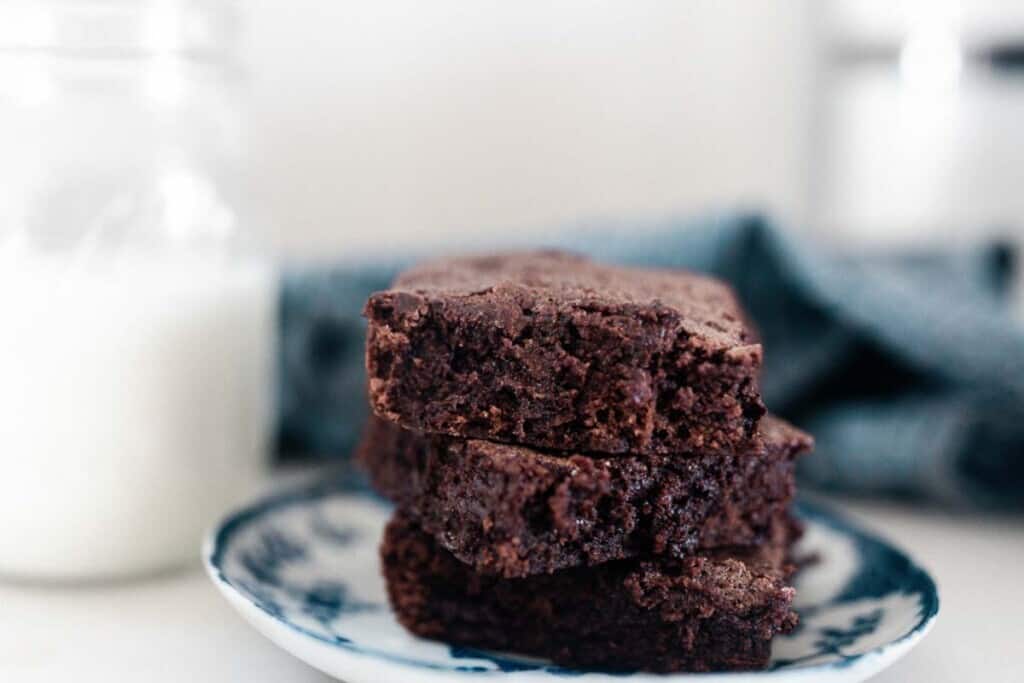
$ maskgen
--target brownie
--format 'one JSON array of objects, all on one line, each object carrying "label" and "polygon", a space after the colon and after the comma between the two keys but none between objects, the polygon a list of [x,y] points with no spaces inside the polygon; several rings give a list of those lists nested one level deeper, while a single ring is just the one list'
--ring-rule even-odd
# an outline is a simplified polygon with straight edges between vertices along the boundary
[{"label": "brownie", "polygon": [[399,511],[387,527],[381,549],[382,565],[390,601],[399,621],[413,634],[454,644],[544,657],[564,666],[611,670],[692,671],[761,669],[768,664],[772,636],[790,631],[798,621],[791,607],[795,590],[785,584],[791,568],[785,560],[790,527],[780,522],[772,540],[757,549],[704,554],[680,560],[653,561],[627,560],[520,579],[508,579],[478,574],[438,545],[433,536],[420,530],[412,518]]},{"label": "brownie", "polygon": [[389,290],[372,294],[363,312],[369,321],[367,359],[371,403],[376,414],[414,430],[562,450],[611,453],[673,454],[697,449],[726,450],[740,447],[753,435],[763,410],[757,379],[763,352],[730,288],[717,280],[683,271],[631,269],[597,264],[577,256],[551,250],[449,260],[426,264],[401,274]]},{"label": "brownie", "polygon": [[700,549],[761,543],[773,517],[786,508],[794,493],[795,457],[810,447],[811,438],[778,418],[766,417],[754,442],[742,453],[596,457],[547,453],[524,447],[413,432],[376,418],[369,424],[357,456],[369,473],[376,489],[410,510],[443,547],[480,572],[519,577],[641,555],[681,557]]}]

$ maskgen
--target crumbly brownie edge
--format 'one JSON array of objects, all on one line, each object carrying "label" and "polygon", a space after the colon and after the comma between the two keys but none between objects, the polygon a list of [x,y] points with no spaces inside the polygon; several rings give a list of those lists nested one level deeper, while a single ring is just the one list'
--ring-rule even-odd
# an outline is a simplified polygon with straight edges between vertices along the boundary
[{"label": "crumbly brownie edge", "polygon": [[415,433],[377,419],[371,421],[358,456],[377,489],[410,509],[447,550],[482,573],[520,577],[640,555],[685,556],[701,549],[761,543],[772,519],[788,505],[794,493],[794,458],[810,446],[810,437],[774,417],[765,419],[758,447],[739,455],[685,456],[560,457],[529,449],[476,440],[465,441]]},{"label": "crumbly brownie edge", "polygon": [[[694,333],[676,311],[656,302],[646,305],[550,300],[524,287],[505,285],[477,293],[454,295],[395,289],[371,295],[364,312],[368,319],[367,358],[371,404],[378,415],[415,430],[567,450],[614,453],[671,453],[699,448],[726,449],[739,447],[751,437],[764,410],[758,384],[763,349],[752,339],[729,344]],[[743,316],[737,305],[730,316]]]},{"label": "crumbly brownie edge", "polygon": [[780,564],[783,552],[693,557],[681,562],[624,561],[523,579],[504,579],[477,574],[437,545],[433,537],[420,531],[410,517],[398,512],[389,525],[381,548],[382,565],[391,604],[399,621],[415,635],[456,644],[547,657],[564,666],[618,670],[687,671],[762,669],[769,662],[771,637],[791,630],[798,620],[791,608],[794,590],[786,585],[787,569]]}]

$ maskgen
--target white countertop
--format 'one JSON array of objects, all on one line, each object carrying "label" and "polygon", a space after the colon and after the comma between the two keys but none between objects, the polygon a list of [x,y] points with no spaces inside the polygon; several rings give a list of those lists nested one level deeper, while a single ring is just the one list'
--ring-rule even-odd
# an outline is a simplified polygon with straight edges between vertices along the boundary
[{"label": "white countertop", "polygon": [[[189,571],[130,584],[67,588],[0,585],[0,681],[103,683],[117,680],[197,683],[233,681],[278,683],[326,681],[330,680],[279,649],[242,622],[197,567]],[[909,656],[875,679],[879,683],[914,681],[1020,681],[1019,652],[1024,635],[1024,518],[961,517],[920,509],[858,502],[842,504],[849,512],[883,534],[896,539],[933,572],[941,588],[942,611],[933,632]]]}]

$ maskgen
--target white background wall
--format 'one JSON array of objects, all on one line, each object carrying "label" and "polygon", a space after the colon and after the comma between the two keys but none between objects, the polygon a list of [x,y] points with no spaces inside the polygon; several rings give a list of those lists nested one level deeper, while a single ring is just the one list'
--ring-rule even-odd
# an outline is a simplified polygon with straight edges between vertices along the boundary
[{"label": "white background wall", "polygon": [[250,0],[244,54],[252,75],[254,151],[253,179],[285,253],[322,255],[492,230],[541,230],[580,219],[655,215],[740,204],[761,206],[799,221],[807,207],[806,187],[810,34],[804,0],[753,3],[743,0],[626,2],[572,0],[548,1],[378,0],[366,3],[313,0]]}]

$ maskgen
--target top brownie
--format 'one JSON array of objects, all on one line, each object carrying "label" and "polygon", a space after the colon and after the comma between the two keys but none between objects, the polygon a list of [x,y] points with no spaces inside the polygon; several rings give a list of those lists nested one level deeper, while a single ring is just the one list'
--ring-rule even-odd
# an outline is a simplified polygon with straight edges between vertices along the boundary
[{"label": "top brownie", "polygon": [[377,415],[419,431],[488,439],[553,449],[642,454],[732,450],[749,442],[764,411],[757,380],[763,352],[730,287],[714,279],[682,271],[635,269],[601,265],[565,252],[539,251],[454,259],[426,264],[400,274],[389,290],[371,295],[364,312],[369,320],[367,362],[371,403]]}]

